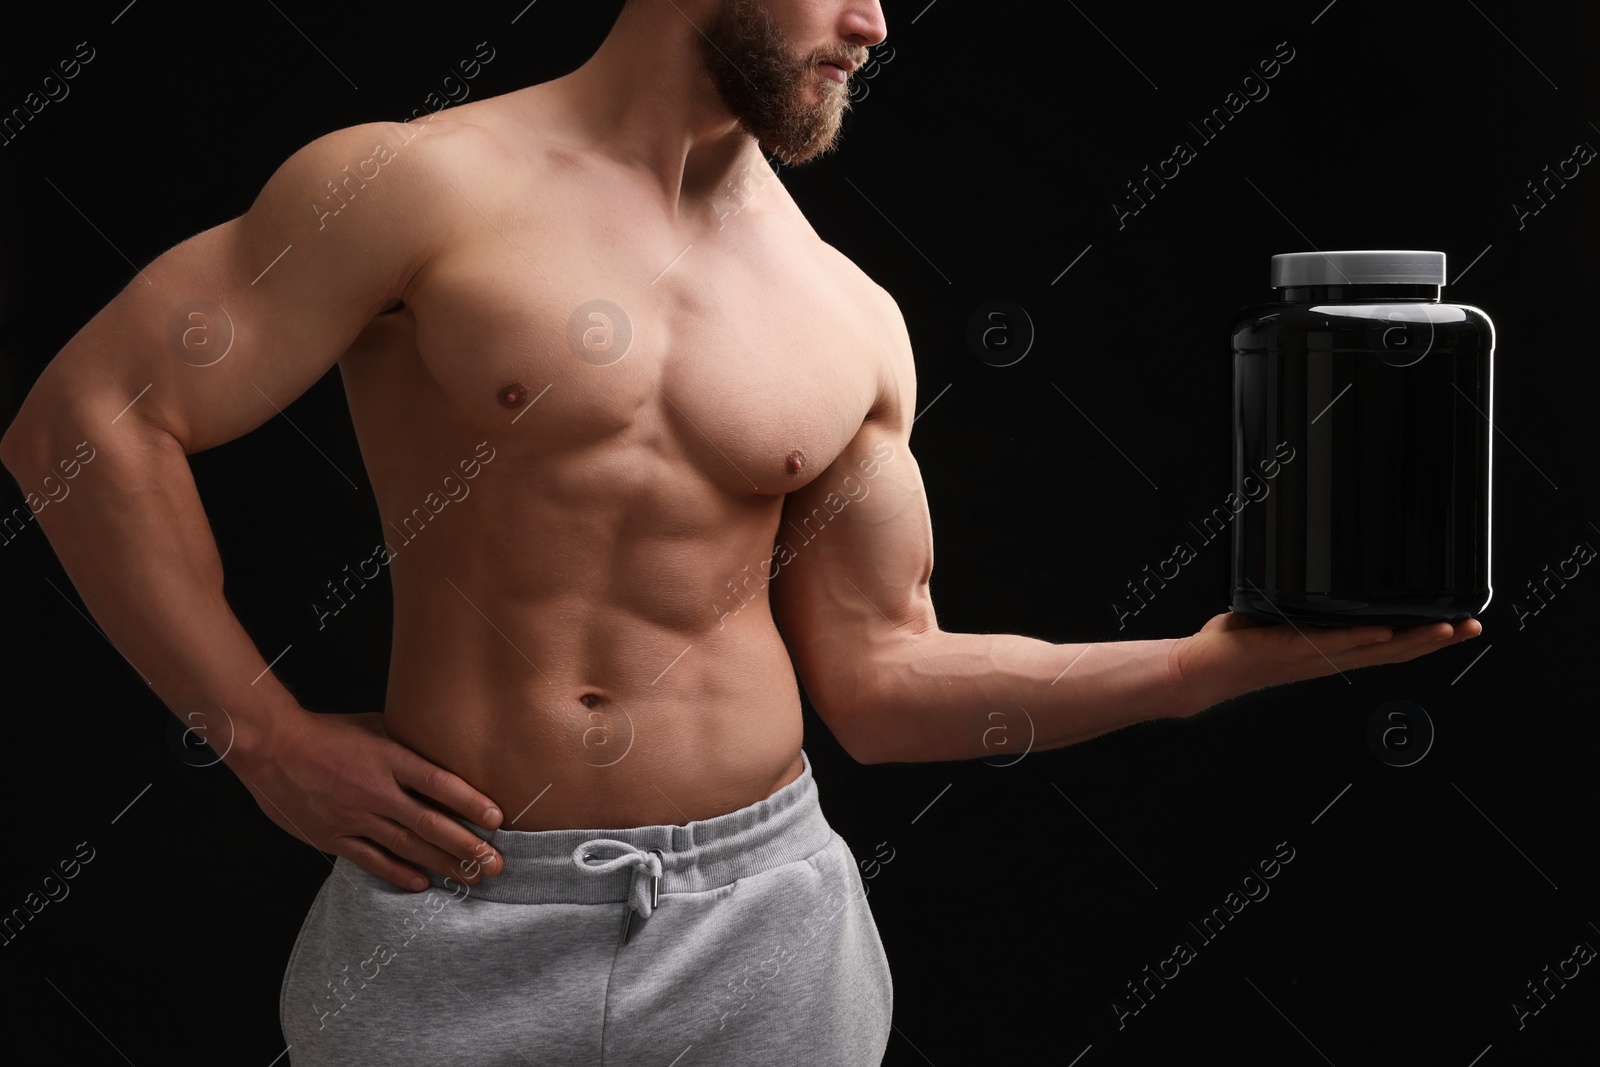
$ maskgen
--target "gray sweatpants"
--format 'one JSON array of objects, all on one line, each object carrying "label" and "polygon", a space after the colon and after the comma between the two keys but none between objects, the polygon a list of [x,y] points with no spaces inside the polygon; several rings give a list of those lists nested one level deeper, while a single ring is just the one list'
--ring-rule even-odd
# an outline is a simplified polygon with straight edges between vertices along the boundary
[{"label": "gray sweatpants", "polygon": [[409,894],[340,857],[312,905],[291,953],[281,989],[280,1018],[294,1067],[438,1065],[702,1067],[706,1065],[878,1065],[887,1047],[892,1006],[892,978],[854,856],[823,816],[808,756],[801,776],[765,800],[704,821],[613,830],[492,831],[466,823],[505,858],[505,872],[472,888],[434,874],[428,891]]}]

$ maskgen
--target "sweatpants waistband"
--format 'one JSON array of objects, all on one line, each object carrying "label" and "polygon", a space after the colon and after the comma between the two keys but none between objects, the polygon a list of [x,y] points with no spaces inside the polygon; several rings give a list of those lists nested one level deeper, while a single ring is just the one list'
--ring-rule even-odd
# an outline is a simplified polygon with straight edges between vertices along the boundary
[{"label": "sweatpants waistband", "polygon": [[594,904],[628,901],[647,918],[656,893],[700,892],[722,887],[765,870],[809,858],[829,844],[834,833],[822,812],[809,758],[802,749],[802,774],[767,798],[725,814],[680,825],[654,825],[621,829],[491,830],[465,819],[456,819],[503,856],[505,870],[470,887],[429,871],[432,884],[460,896],[498,903],[544,904],[557,903]]}]

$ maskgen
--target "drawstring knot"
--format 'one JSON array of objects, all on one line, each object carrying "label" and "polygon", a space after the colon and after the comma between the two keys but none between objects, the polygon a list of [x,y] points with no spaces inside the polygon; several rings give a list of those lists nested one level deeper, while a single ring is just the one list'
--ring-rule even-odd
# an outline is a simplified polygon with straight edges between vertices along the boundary
[{"label": "drawstring knot", "polygon": [[[573,862],[581,870],[594,876],[609,874],[627,867],[634,868],[628,896],[629,910],[625,918],[622,941],[627,943],[633,915],[637,913],[647,920],[659,902],[659,881],[663,871],[662,852],[659,848],[644,849],[613,839],[594,839],[578,846],[573,853]],[[608,858],[601,854],[607,851],[616,852]]]}]

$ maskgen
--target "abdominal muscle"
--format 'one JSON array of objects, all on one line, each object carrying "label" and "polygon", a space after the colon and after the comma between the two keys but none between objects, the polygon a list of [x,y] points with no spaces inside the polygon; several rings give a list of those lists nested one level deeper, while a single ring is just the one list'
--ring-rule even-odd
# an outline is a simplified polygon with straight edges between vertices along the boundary
[{"label": "abdominal muscle", "polygon": [[[769,556],[781,502],[738,519],[710,540],[653,542],[634,536],[619,564],[603,535],[582,546],[559,535],[563,523],[527,523],[540,508],[502,498],[480,500],[487,513],[443,515],[412,544],[398,545],[389,568],[394,594],[394,635],[385,717],[388,736],[469,782],[502,808],[504,829],[613,828],[685,823],[726,813],[762,800],[800,775],[803,725],[794,668],[770,613],[765,583],[749,576],[720,610],[699,591],[720,589],[750,561]],[[542,570],[528,571],[497,531],[512,513],[523,519],[516,543],[541,545]]]}]

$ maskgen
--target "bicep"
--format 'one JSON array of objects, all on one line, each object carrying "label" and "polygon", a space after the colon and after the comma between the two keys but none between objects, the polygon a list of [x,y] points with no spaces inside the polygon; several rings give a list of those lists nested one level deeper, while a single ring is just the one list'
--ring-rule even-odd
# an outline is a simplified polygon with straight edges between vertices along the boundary
[{"label": "bicep", "polygon": [[325,374],[375,314],[399,295],[424,250],[419,240],[425,224],[403,216],[425,198],[425,165],[414,148],[412,160],[396,157],[362,189],[337,217],[328,215],[333,195],[326,184],[369,161],[378,142],[396,140],[392,127],[373,125],[335,131],[298,151],[273,174],[247,213],[190,238],[153,260],[73,337],[45,370],[23,410],[37,424],[86,415],[100,422],[117,416],[172,435],[190,454],[237,437],[277,414]]},{"label": "bicep", "polygon": [[786,498],[777,538],[775,561],[781,565],[771,587],[773,611],[815,709],[837,730],[842,713],[865,706],[874,682],[873,667],[896,642],[937,627],[928,585],[933,563],[932,528],[920,472],[903,432],[879,420],[868,420],[838,459],[814,481]]}]

